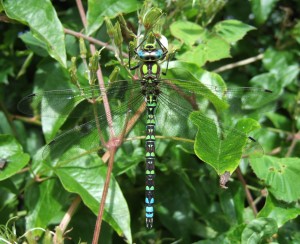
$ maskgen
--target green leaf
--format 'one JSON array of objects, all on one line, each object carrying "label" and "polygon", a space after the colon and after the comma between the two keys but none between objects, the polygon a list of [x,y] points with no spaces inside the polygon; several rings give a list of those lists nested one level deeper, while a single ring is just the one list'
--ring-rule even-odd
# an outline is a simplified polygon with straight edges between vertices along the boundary
[{"label": "green leaf", "polygon": [[246,119],[239,121],[235,128],[230,129],[226,130],[226,131],[215,123],[211,123],[208,119],[205,119],[206,116],[201,114],[201,112],[194,112],[190,114],[190,118],[194,124],[198,127],[198,130],[195,141],[194,148],[196,154],[199,158],[213,167],[219,175],[223,174],[227,171],[231,173],[237,168],[240,162],[244,149],[246,146],[249,139],[247,135],[236,129],[244,128],[243,132],[248,132],[254,128],[256,128],[257,122],[251,119]]},{"label": "green leaf", "polygon": [[[13,212],[17,211],[19,202],[18,199],[18,195],[19,193],[16,185],[14,181],[14,179],[6,179],[8,180],[1,181],[0,194],[0,227],[2,223],[3,224],[4,224],[11,218],[10,214]],[[0,232],[0,237],[1,235],[1,230]]]},{"label": "green leaf", "polygon": [[222,38],[214,34],[206,34],[208,35],[203,35],[201,42],[197,47],[182,54],[183,55],[178,55],[178,59],[183,61],[197,64],[200,68],[202,66],[207,62],[211,62],[230,57],[230,45]]},{"label": "green leaf", "polygon": [[266,242],[262,242],[267,238],[270,237],[274,234],[277,233],[278,228],[275,220],[271,218],[258,218],[253,220],[247,225],[243,231],[242,236],[242,244],[251,244],[264,243]]},{"label": "green leaf", "polygon": [[[219,111],[228,107],[227,103],[215,94],[211,87],[215,86],[221,89],[226,89],[225,84],[221,76],[215,73],[210,72],[200,69],[196,66],[192,64],[186,64],[183,62],[173,62],[169,64],[168,78],[178,79],[192,81],[199,84],[199,88],[202,88],[203,92],[203,96],[209,100],[215,107]],[[179,80],[178,85],[174,79],[174,83],[180,87],[185,88],[185,83]],[[206,84],[212,85],[210,88],[204,85]],[[198,70],[194,73],[195,68]],[[205,84],[201,83],[204,82]]]},{"label": "green leaf", "polygon": [[[35,78],[36,89],[35,92],[40,92],[43,90],[55,90],[72,88],[71,85],[69,74],[67,71],[58,65],[52,62],[46,63],[46,62],[40,65]],[[51,104],[47,99],[42,99],[41,103],[41,107],[40,111],[42,120],[42,127],[47,143],[54,138],[61,127],[65,122],[68,118],[65,116],[61,116],[57,112],[56,107]],[[62,101],[60,105],[63,106],[67,106],[70,101]],[[74,109],[76,106],[79,102],[74,105]],[[52,116],[46,116],[50,114]]]},{"label": "green leaf", "polygon": [[43,42],[35,37],[33,35],[31,32],[26,32],[23,34],[19,35],[20,39],[26,44],[28,48],[34,52],[36,54],[40,56],[44,57],[48,56],[47,47],[44,42]]},{"label": "green leaf", "polygon": [[1,68],[0,73],[0,83],[8,85],[9,84],[8,77],[10,76],[14,76],[13,66],[10,64],[6,62],[8,61],[4,59],[0,59],[0,64]]},{"label": "green leaf", "polygon": [[[276,101],[281,94],[283,90],[283,87],[279,80],[278,76],[276,74],[269,72],[270,73],[265,73],[254,76],[250,81],[250,83],[255,85],[257,87],[263,88],[272,92],[267,95],[269,96],[264,96],[260,95],[258,96],[255,94],[251,94],[250,96],[246,96],[242,98],[242,108],[245,109],[256,109],[268,104],[273,101]],[[275,102],[272,103],[275,104]]]},{"label": "green leaf", "polygon": [[298,20],[296,24],[294,26],[291,33],[292,33],[293,38],[298,42],[299,45],[300,43],[300,21]]},{"label": "green leaf", "polygon": [[158,180],[157,184],[162,186],[167,184],[171,184],[176,191],[170,191],[166,188],[160,189],[157,198],[160,199],[161,204],[158,205],[156,209],[160,220],[169,230],[175,236],[178,238],[182,238],[186,240],[188,232],[191,227],[193,223],[191,208],[189,208],[191,201],[189,192],[186,185],[184,184],[183,179],[178,177],[173,173],[175,175],[169,175],[170,179],[166,177],[159,179]]},{"label": "green leaf", "polygon": [[264,23],[267,19],[269,15],[275,6],[278,0],[251,0],[251,5],[252,9],[255,19],[256,23],[260,25]]},{"label": "green leaf", "polygon": [[271,70],[281,70],[281,71],[286,67],[293,64],[294,61],[295,63],[294,58],[293,53],[292,53],[288,51],[281,51],[275,50],[272,48],[268,48],[264,54],[263,60],[263,64],[266,69],[270,71]]},{"label": "green leaf", "polygon": [[[199,67],[203,66],[207,61],[211,62],[230,57],[230,44],[239,40],[250,30],[254,29],[254,27],[244,24],[242,22],[235,20],[226,20],[216,24],[211,32],[194,23],[186,21],[178,21],[173,23],[170,27],[172,35],[179,39],[183,42],[188,45],[190,49],[183,53],[178,55],[178,59],[188,62],[197,64]],[[193,45],[195,44],[199,44],[195,47]]]},{"label": "green leaf", "polygon": [[28,154],[24,153],[22,147],[16,140],[13,136],[9,135],[0,135],[0,161],[1,165],[0,172],[0,180],[3,180],[8,178],[15,174],[23,168],[29,161],[30,157]]},{"label": "green leaf", "polygon": [[250,160],[251,166],[258,178],[264,181],[269,191],[278,199],[287,202],[297,201],[300,197],[300,185],[299,181],[300,167],[300,158],[280,158],[268,156],[263,157]]},{"label": "green leaf", "polygon": [[[50,179],[38,184],[32,184],[26,189],[25,194],[25,203],[29,211],[29,212],[26,218],[26,225],[28,229],[38,227],[42,228],[46,228],[50,224],[56,225],[60,222],[63,217],[65,213],[65,209],[68,207],[67,204],[70,203],[70,196],[71,194],[65,191],[57,179]],[[44,233],[39,230],[38,231],[34,231],[35,235],[41,236]]]},{"label": "green leaf", "polygon": [[14,19],[24,24],[29,26],[34,37],[35,37],[47,45],[47,51],[49,52],[50,56],[57,60],[63,67],[66,67],[66,55],[64,37],[64,32],[63,27],[57,16],[56,12],[49,0],[40,1],[30,0],[4,0],[3,4],[5,11],[9,18]]},{"label": "green leaf", "polygon": [[233,183],[230,183],[230,191],[226,190],[227,191],[221,191],[219,195],[220,203],[221,207],[229,222],[232,225],[243,223],[243,215],[242,215],[244,208],[244,202],[245,194],[243,189],[242,189],[241,185]]},{"label": "green leaf", "polygon": [[289,204],[286,203],[281,201],[276,200],[271,194],[269,194],[266,199],[265,205],[264,205],[263,209],[259,212],[258,217],[267,217],[275,219],[277,223],[278,227],[279,227],[283,226],[286,222],[297,217],[300,213],[300,209],[295,203]]},{"label": "green leaf", "polygon": [[[71,161],[67,158],[61,157],[62,162],[69,162],[66,164],[58,163],[53,169],[67,191],[79,194],[86,206],[88,206],[97,216],[107,171],[107,165],[103,163],[97,155],[93,154],[89,154],[77,159]],[[120,236],[125,236],[130,244],[132,241],[130,226],[130,215],[126,201],[119,186],[113,176],[110,180],[110,185],[105,205],[104,215],[103,217],[105,221],[109,223]],[[87,151],[77,148],[75,150],[81,150],[84,155]]]},{"label": "green leaf", "polygon": [[104,21],[104,17],[114,18],[118,15],[122,13],[129,13],[133,12],[137,10],[140,4],[137,0],[125,0],[121,1],[117,0],[108,0],[104,1],[98,0],[89,0],[88,2],[87,21],[88,26],[87,30],[87,34],[90,35],[96,31],[100,28]]},{"label": "green leaf", "polygon": [[188,45],[189,46],[190,46],[194,45],[196,41],[200,40],[200,39],[205,31],[201,26],[192,22],[186,21],[174,21],[170,26],[170,30],[172,35]]},{"label": "green leaf", "polygon": [[263,61],[264,67],[271,71],[271,74],[275,75],[278,79],[278,83],[282,85],[282,86],[286,86],[290,84],[296,80],[299,73],[299,65],[298,63],[294,61],[294,57],[292,53],[288,51],[278,51],[271,48],[270,48],[265,52]]},{"label": "green leaf", "polygon": [[213,27],[213,31],[218,35],[224,39],[229,43],[233,43],[243,38],[246,34],[248,32],[255,29],[256,28],[246,24],[242,22],[237,20],[227,20],[219,22]]}]

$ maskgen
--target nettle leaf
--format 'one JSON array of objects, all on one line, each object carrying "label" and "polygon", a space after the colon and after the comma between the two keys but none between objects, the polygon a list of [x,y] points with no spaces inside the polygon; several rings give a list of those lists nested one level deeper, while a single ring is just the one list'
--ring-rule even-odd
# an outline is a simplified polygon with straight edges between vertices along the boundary
[{"label": "nettle leaf", "polygon": [[278,0],[253,0],[251,1],[250,1],[252,8],[253,13],[255,18],[256,23],[260,25],[264,23],[267,19],[269,15],[272,11],[276,4]]},{"label": "nettle leaf", "polygon": [[297,201],[300,197],[300,185],[299,181],[300,167],[300,158],[280,158],[269,156],[264,156],[263,158],[250,159],[251,166],[257,177],[264,181],[269,191],[274,195],[276,199],[281,200],[287,202]]},{"label": "nettle leaf", "polygon": [[266,199],[265,205],[264,205],[263,209],[259,212],[258,217],[267,217],[275,219],[279,228],[280,227],[282,226],[288,221],[295,218],[299,215],[300,215],[300,211],[299,207],[296,206],[296,203],[291,203],[289,204],[282,201],[279,201],[275,199],[272,195],[273,194],[269,194]]},{"label": "nettle leaf", "polygon": [[237,20],[227,20],[219,22],[213,27],[213,31],[229,43],[233,43],[243,38],[246,34],[248,32],[255,29],[256,28],[246,24],[242,22]]},{"label": "nettle leaf", "polygon": [[98,0],[89,0],[88,2],[87,21],[88,26],[87,30],[87,34],[90,35],[99,29],[103,23],[105,17],[113,18],[122,13],[128,13],[133,12],[137,10],[140,4],[137,0],[121,0],[123,1],[115,0],[108,0],[104,1]]},{"label": "nettle leaf", "polygon": [[49,0],[42,1],[28,0],[4,0],[3,5],[6,13],[9,18],[14,19],[30,27],[30,29],[34,37],[35,37],[47,45],[47,51],[49,52],[50,56],[57,60],[63,67],[66,67],[66,54],[64,38],[64,32],[63,27],[60,21],[57,16],[56,12]]},{"label": "nettle leaf", "polygon": [[195,42],[199,40],[202,36],[205,31],[204,28],[199,25],[192,22],[186,21],[175,21],[177,22],[173,22],[170,26],[170,30],[172,35],[188,45],[189,46],[191,46],[195,44]]},{"label": "nettle leaf", "polygon": [[231,57],[230,52],[230,44],[229,44],[222,38],[217,35],[211,33],[207,33],[207,35],[203,35],[201,41],[198,46],[180,55],[178,55],[178,59],[179,59],[183,61],[197,64],[200,68],[202,66],[207,62],[211,62],[219,60],[223,58],[226,58]]},{"label": "nettle leaf", "polygon": [[15,174],[19,171],[29,162],[30,158],[29,154],[24,153],[22,147],[13,136],[1,134],[0,137],[0,180],[3,180],[8,178]]},{"label": "nettle leaf", "polygon": [[[89,154],[84,150],[77,148],[75,148],[77,154],[80,149],[83,156],[79,158],[70,160],[68,156],[62,156],[59,163],[53,168],[54,171],[59,178],[62,184],[67,191],[79,194],[86,206],[92,210],[97,216],[102,193],[106,178],[107,170],[107,165],[95,154]],[[128,242],[131,243],[132,241],[130,225],[130,215],[127,203],[117,182],[112,176],[111,178],[108,193],[106,200],[103,219],[109,223],[116,232],[121,236],[125,236]]]},{"label": "nettle leaf", "polygon": [[[199,158],[213,167],[220,176],[226,172],[232,173],[238,166],[244,151],[247,147],[248,142],[251,141],[245,133],[257,128],[257,121],[250,119],[244,119],[238,122],[235,128],[230,129],[224,128],[217,124],[217,122],[212,122],[199,112],[192,112],[190,118],[194,124],[199,128],[195,140],[194,149],[196,154]],[[255,153],[256,148],[251,148],[251,145],[248,151],[247,148],[247,153]],[[241,128],[244,130],[236,130]]]},{"label": "nettle leaf", "polygon": [[248,244],[265,243],[261,241],[263,241],[267,238],[271,237],[273,234],[277,233],[278,227],[276,222],[275,219],[271,218],[258,218],[253,220],[245,227],[245,228],[242,233],[242,244]]},{"label": "nettle leaf", "polygon": [[254,27],[245,24],[237,20],[226,20],[216,24],[211,32],[198,25],[194,23],[186,21],[176,21],[170,26],[171,34],[177,38],[187,45],[189,49],[185,52],[178,55],[178,59],[188,62],[197,64],[200,68],[202,66],[207,62],[211,62],[219,60],[225,58],[231,57],[230,52],[230,44],[235,42],[243,38],[248,31],[255,29]]}]

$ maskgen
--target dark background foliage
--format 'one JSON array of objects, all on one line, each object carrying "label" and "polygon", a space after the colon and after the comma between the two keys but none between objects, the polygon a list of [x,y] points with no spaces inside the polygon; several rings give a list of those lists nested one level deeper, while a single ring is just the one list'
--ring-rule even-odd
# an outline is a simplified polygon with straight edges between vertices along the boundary
[{"label": "dark background foliage", "polygon": [[[101,230],[100,243],[120,243],[126,242],[143,243],[300,243],[299,208],[300,189],[299,131],[300,126],[299,111],[299,46],[300,42],[299,1],[270,0],[267,5],[263,0],[241,1],[236,0],[224,1],[213,0],[201,1],[149,1],[145,4],[138,0],[108,1],[83,1],[84,8],[87,12],[88,26],[85,30],[75,1],[28,1],[2,0],[1,4],[0,47],[0,200],[0,237],[10,243],[25,240],[29,243],[36,243],[35,238],[44,243],[51,243],[53,235],[48,230],[55,231],[56,238],[67,243],[91,242],[106,172],[102,151],[98,154],[70,163],[68,168],[53,167],[42,162],[40,158],[43,147],[60,132],[72,128],[84,120],[72,122],[64,118],[45,120],[37,114],[32,118],[26,117],[17,110],[18,101],[30,93],[59,89],[76,88],[70,77],[71,57],[78,57],[78,80],[82,86],[88,86],[84,63],[80,58],[79,33],[95,38],[89,42],[101,48],[97,39],[110,46],[102,51],[100,61],[105,82],[116,66],[121,67],[120,78],[128,78],[125,67],[115,57],[116,50],[104,24],[104,16],[109,16],[114,25],[118,20],[117,15],[123,13],[128,28],[136,34],[139,29],[139,21],[143,13],[136,14],[142,8],[159,7],[165,14],[165,21],[161,33],[169,40],[169,50],[177,49],[175,69],[182,65],[190,71],[193,77],[206,74],[210,81],[225,82],[228,87],[257,87],[273,90],[276,98],[265,107],[251,112],[244,111],[235,118],[225,115],[226,123],[232,123],[246,117],[254,119],[247,125],[250,132],[259,124],[263,127],[254,133],[266,155],[249,161],[243,160],[231,177],[226,190],[219,187],[219,177],[213,165],[206,164],[197,157],[202,152],[188,150],[175,140],[160,141],[157,154],[155,223],[153,230],[146,230],[144,223],[144,141],[134,141],[119,148],[115,156],[112,185],[116,185],[116,198],[112,204],[113,210],[106,206],[103,225]],[[71,221],[63,231],[71,230],[63,235],[57,227],[64,222],[64,218],[72,206],[77,206],[76,211],[71,213]],[[122,27],[123,38],[122,51],[127,52],[128,43],[133,40],[129,32]],[[239,20],[238,24],[224,21]],[[44,11],[45,15],[37,15],[38,11]],[[199,42],[199,31],[203,34],[200,39],[204,42]],[[191,31],[192,27],[197,29],[196,34]],[[84,40],[88,50],[89,40]],[[228,164],[228,169],[237,168]],[[231,23],[226,26],[219,23]]]}]

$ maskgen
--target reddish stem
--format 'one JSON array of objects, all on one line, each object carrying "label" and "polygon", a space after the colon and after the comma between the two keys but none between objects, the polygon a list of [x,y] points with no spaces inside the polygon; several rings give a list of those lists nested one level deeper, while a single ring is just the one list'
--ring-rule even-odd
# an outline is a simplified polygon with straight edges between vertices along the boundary
[{"label": "reddish stem", "polygon": [[242,184],[246,194],[246,196],[248,203],[252,210],[255,216],[257,215],[257,209],[255,205],[251,194],[248,188],[245,180],[243,176],[239,167],[238,167],[236,171],[238,177]]}]

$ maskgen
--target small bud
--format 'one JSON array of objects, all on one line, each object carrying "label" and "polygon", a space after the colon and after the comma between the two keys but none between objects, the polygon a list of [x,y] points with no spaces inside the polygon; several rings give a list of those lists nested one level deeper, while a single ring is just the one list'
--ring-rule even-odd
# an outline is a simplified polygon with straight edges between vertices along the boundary
[{"label": "small bud", "polygon": [[166,19],[164,14],[162,14],[162,15],[157,21],[153,27],[153,30],[151,30],[155,33],[161,33],[162,31],[162,27],[165,21],[165,19]]},{"label": "small bud", "polygon": [[84,40],[83,38],[80,38],[79,41],[80,55],[82,59],[85,59],[87,54],[87,51]]},{"label": "small bud", "polygon": [[144,16],[143,20],[143,24],[146,30],[148,30],[152,29],[154,25],[155,25],[162,14],[162,13],[161,9],[157,8],[151,8]]},{"label": "small bud", "polygon": [[118,77],[120,70],[121,69],[117,66],[116,66],[113,71],[109,77],[109,81],[110,83],[116,81]]},{"label": "small bud", "polygon": [[110,38],[113,38],[114,36],[114,28],[112,24],[112,23],[108,17],[105,17],[104,19],[106,24],[107,32]]},{"label": "small bud", "polygon": [[129,44],[129,52],[132,53],[133,53],[136,46],[136,41],[130,41]]},{"label": "small bud", "polygon": [[116,45],[116,46],[120,48],[123,42],[123,39],[121,30],[119,22],[117,22],[114,27],[114,41]]},{"label": "small bud", "polygon": [[135,37],[136,35],[129,29],[125,20],[122,14],[121,14],[117,17],[119,17],[119,20],[123,30],[126,31],[126,35],[128,33],[130,36]]},{"label": "small bud", "polygon": [[100,52],[98,51],[96,51],[94,55],[89,59],[89,81],[90,85],[94,85],[96,80],[96,73],[98,68],[99,62]]},{"label": "small bud", "polygon": [[125,20],[122,14],[121,14],[117,17],[119,17],[119,20],[122,26],[126,27],[127,25]]},{"label": "small bud", "polygon": [[71,82],[77,86],[78,81],[77,72],[76,61],[76,57],[72,57],[71,60],[71,66],[69,70],[70,75],[71,79]]}]

